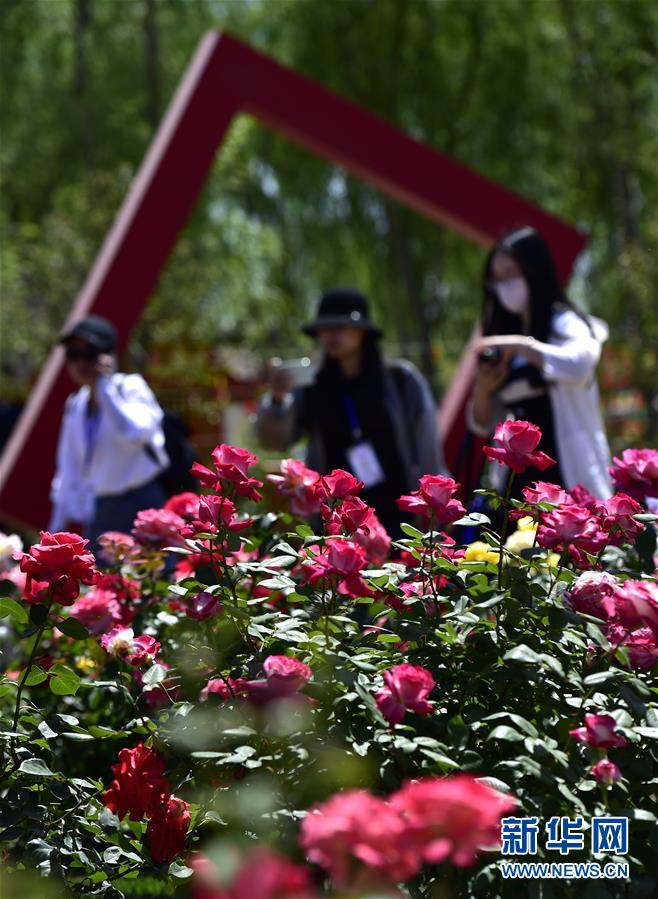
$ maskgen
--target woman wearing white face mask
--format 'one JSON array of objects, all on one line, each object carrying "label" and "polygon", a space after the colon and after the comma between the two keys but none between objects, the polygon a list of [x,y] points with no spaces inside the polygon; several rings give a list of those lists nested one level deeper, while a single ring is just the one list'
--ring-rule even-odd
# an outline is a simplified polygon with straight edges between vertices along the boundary
[{"label": "woman wearing white face mask", "polygon": [[506,236],[489,253],[484,270],[483,337],[475,344],[479,355],[476,380],[468,415],[469,428],[479,436],[489,438],[499,420],[510,417],[530,421],[541,428],[543,436],[540,448],[559,462],[543,475],[536,469],[530,469],[516,481],[515,495],[519,495],[523,486],[535,480],[548,480],[570,489],[579,484],[603,500],[611,495],[609,474],[610,455],[600,413],[595,371],[608,330],[604,322],[580,313],[565,295],[547,244],[532,228],[523,228]]}]

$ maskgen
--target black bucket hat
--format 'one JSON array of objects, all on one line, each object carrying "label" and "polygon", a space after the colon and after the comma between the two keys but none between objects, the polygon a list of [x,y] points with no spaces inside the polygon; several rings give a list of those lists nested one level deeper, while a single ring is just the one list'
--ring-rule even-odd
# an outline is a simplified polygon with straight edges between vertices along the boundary
[{"label": "black bucket hat", "polygon": [[380,328],[373,324],[369,317],[369,305],[368,300],[364,294],[352,288],[333,288],[323,293],[319,303],[316,319],[302,326],[303,332],[314,337],[318,329],[323,328],[340,327],[349,325],[360,327],[378,337],[383,333]]},{"label": "black bucket hat", "polygon": [[117,331],[112,322],[100,316],[90,315],[79,321],[63,332],[59,339],[59,343],[65,344],[72,339],[84,340],[101,353],[111,353],[115,351],[117,344]]}]

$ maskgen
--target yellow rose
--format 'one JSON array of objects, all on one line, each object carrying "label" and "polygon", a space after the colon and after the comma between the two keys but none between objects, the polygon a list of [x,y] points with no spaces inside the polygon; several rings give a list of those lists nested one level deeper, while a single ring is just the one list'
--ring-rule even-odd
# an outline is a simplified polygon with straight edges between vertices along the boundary
[{"label": "yellow rose", "polygon": [[497,565],[499,561],[499,553],[493,551],[489,545],[482,541],[476,541],[468,546],[465,551],[464,560],[467,561],[490,562]]}]

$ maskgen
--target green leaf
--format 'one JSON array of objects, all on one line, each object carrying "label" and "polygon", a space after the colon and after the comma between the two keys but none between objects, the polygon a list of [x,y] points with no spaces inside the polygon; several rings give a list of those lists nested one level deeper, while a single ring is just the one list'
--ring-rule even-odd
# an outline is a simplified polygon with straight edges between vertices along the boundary
[{"label": "green leaf", "polygon": [[143,685],[150,686],[162,683],[166,679],[168,672],[164,666],[156,663],[143,675]]},{"label": "green leaf", "polygon": [[80,677],[71,669],[63,665],[57,665],[49,670],[50,677],[49,686],[51,691],[56,695],[75,695],[80,685],[81,681]]},{"label": "green leaf", "polygon": [[299,525],[296,529],[296,534],[303,538],[310,537],[314,537],[315,535],[312,529],[307,525]]},{"label": "green leaf", "polygon": [[397,643],[401,641],[400,635],[394,634],[379,634],[376,638],[376,642],[389,643]]},{"label": "green leaf", "polygon": [[48,673],[37,667],[33,667],[30,672],[25,682],[27,686],[34,686],[39,684],[46,680],[48,676]]},{"label": "green leaf", "polygon": [[525,644],[520,644],[511,649],[504,655],[503,660],[509,660],[520,661],[537,664],[541,661],[540,656],[533,650]]},{"label": "green leaf", "polygon": [[34,626],[38,628],[46,621],[48,612],[46,606],[38,604],[34,604],[30,606],[29,616],[29,620]]},{"label": "green leaf", "polygon": [[499,725],[489,734],[487,740],[495,739],[516,742],[521,742],[524,738],[522,734],[510,727],[505,725]]},{"label": "green leaf", "polygon": [[23,773],[39,777],[51,777],[56,775],[48,767],[44,760],[35,757],[22,762],[18,770]]},{"label": "green leaf", "polygon": [[57,623],[57,628],[66,635],[75,639],[85,639],[89,637],[89,633],[82,623],[72,616]]},{"label": "green leaf", "polygon": [[423,536],[423,533],[411,525],[407,523],[403,522],[400,526],[401,530],[410,537],[417,540],[421,540]]},{"label": "green leaf", "polygon": [[171,876],[181,879],[189,878],[194,873],[192,869],[183,865],[181,865],[176,862],[172,862],[169,867],[168,871]]},{"label": "green leaf", "polygon": [[28,620],[28,613],[24,607],[14,600],[8,597],[4,597],[0,599],[0,618],[8,617],[18,625],[23,626],[27,624]]}]

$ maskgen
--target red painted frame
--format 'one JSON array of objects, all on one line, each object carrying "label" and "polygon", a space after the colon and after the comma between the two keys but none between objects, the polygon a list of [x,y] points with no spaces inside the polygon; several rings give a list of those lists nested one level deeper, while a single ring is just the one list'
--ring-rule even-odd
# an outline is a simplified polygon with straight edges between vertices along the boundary
[{"label": "red painted frame", "polygon": [[[314,153],[347,170],[433,220],[442,223],[482,245],[490,245],[504,228],[526,223],[539,229],[551,246],[565,280],[587,239],[585,234],[435,149],[407,136],[397,128],[224,33],[210,31],[201,40],[156,135],[68,317],[69,323],[91,312],[110,317],[118,327],[122,348],[134,327],[205,180],[217,150],[236,113],[247,113]],[[6,518],[41,527],[47,521],[49,485],[53,474],[56,443],[64,400],[72,388],[64,369],[62,348],[53,349],[0,460],[0,512]],[[455,382],[442,420],[448,430],[447,455],[454,458],[459,442],[459,423],[468,374]]]}]

